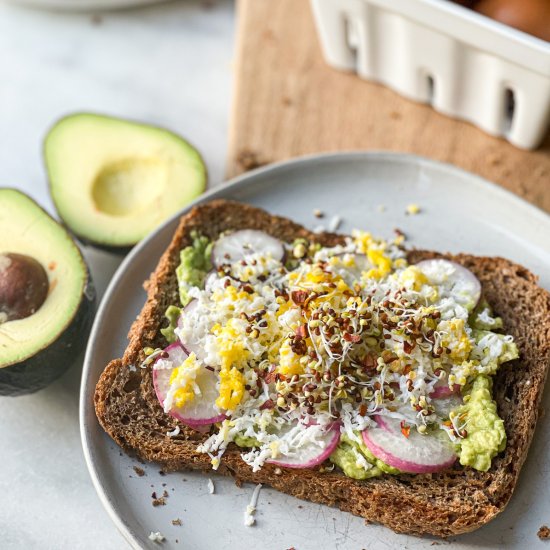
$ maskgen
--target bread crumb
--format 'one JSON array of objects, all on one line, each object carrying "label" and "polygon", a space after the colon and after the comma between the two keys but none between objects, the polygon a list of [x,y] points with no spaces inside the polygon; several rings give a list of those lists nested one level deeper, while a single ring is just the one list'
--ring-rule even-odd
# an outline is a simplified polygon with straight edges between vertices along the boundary
[{"label": "bread crumb", "polygon": [[207,484],[209,493],[212,494],[216,493],[215,492],[215,488],[214,483],[212,479],[208,479],[208,483]]},{"label": "bread crumb", "polygon": [[153,507],[163,506],[166,505],[166,501],[164,497],[160,497],[160,498],[153,499],[152,504]]},{"label": "bread crumb", "polygon": [[382,204],[378,205],[377,208],[378,212],[382,212],[381,213],[385,212],[386,208],[386,206]]},{"label": "bread crumb", "polygon": [[317,218],[322,218],[324,217],[324,213],[319,209],[314,209],[313,211],[313,215]]},{"label": "bread crumb", "polygon": [[406,213],[410,215],[414,215],[418,214],[421,210],[419,206],[416,204],[412,203],[406,206]]},{"label": "bread crumb", "polygon": [[145,470],[137,466],[133,466],[133,469],[135,472],[139,477],[143,477],[145,474]]},{"label": "bread crumb", "polygon": [[542,526],[541,526],[537,533],[537,536],[542,540],[549,540],[550,538],[550,529],[548,526],[544,525]]},{"label": "bread crumb", "polygon": [[274,471],[275,475],[281,475],[282,473],[282,472],[281,468],[277,467]]},{"label": "bread crumb", "polygon": [[182,523],[181,519],[177,518],[171,521],[172,525],[177,526],[181,526],[182,524]]},{"label": "bread crumb", "polygon": [[159,532],[158,531],[156,532],[151,531],[148,538],[152,541],[158,543],[162,543],[165,539],[165,537]]}]

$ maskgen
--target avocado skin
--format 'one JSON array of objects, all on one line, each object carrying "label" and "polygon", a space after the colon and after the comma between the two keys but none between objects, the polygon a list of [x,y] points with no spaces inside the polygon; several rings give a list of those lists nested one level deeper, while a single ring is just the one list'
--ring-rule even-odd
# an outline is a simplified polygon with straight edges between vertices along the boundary
[{"label": "avocado skin", "polygon": [[82,295],[81,303],[75,315],[67,327],[56,340],[47,347],[39,351],[33,356],[19,363],[0,369],[0,396],[17,396],[33,393],[46,387],[66,372],[86,344],[95,313],[96,305],[96,293],[89,271],[88,280]]}]

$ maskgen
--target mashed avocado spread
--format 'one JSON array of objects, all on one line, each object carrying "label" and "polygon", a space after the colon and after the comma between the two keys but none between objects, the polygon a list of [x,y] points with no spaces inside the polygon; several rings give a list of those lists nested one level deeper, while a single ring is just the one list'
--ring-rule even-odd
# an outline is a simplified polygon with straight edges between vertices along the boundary
[{"label": "mashed avocado spread", "polygon": [[182,309],[176,306],[171,305],[166,309],[165,316],[169,323],[167,327],[161,329],[161,332],[168,342],[168,343],[172,343],[176,341],[176,336],[173,330],[176,328],[178,319],[181,313]]},{"label": "mashed avocado spread", "polygon": [[[362,480],[382,475],[383,473],[396,474],[401,472],[397,469],[389,466],[382,461],[377,459],[361,441],[360,443],[361,436],[358,432],[356,435],[359,441],[352,440],[346,434],[342,434],[339,445],[333,452],[330,457],[330,461],[341,469],[345,475],[354,479]],[[234,439],[236,445],[246,448],[259,447],[260,443],[255,438],[237,434]]]},{"label": "mashed avocado spread", "polygon": [[[176,270],[180,300],[182,306],[188,305],[190,299],[187,292],[194,286],[201,286],[207,272],[212,268],[211,261],[211,254],[212,244],[207,237],[198,235],[196,232],[191,232],[192,244],[180,251],[180,263]],[[181,313],[181,308],[171,305],[166,309],[165,316],[170,324],[165,328],[160,331],[169,343],[173,343],[177,339],[173,331],[177,325],[177,321]]]},{"label": "mashed avocado spread", "polygon": [[[472,312],[468,310],[462,319],[446,322],[436,310],[426,307],[417,310],[425,316],[426,327],[419,326],[416,330],[429,329],[433,337],[437,325],[440,350],[430,359],[441,366],[440,356],[449,356],[452,363],[448,378],[439,376],[439,380],[447,380],[450,389],[458,384],[462,388],[463,404],[453,404],[449,416],[443,416],[432,430],[444,437],[450,436],[461,465],[484,471],[490,468],[492,459],[507,446],[503,419],[498,416],[497,407],[492,394],[492,377],[502,363],[519,357],[518,349],[511,336],[494,332],[503,328],[502,319],[494,316],[488,303],[482,298]],[[192,244],[181,251],[179,265],[176,270],[180,304],[169,306],[166,311],[168,326],[160,330],[170,344],[182,337],[177,323],[183,309],[191,299],[189,292],[194,287],[203,288],[206,275],[212,268],[211,260],[212,242],[206,237],[192,232]],[[347,476],[360,481],[385,474],[400,474],[399,470],[376,458],[363,442],[360,432],[354,427],[354,439],[345,433],[341,434],[339,443],[328,459]],[[292,361],[280,352],[262,360],[282,375],[277,384],[300,377],[305,363]],[[314,256],[322,250],[320,245],[297,239],[290,248],[291,254],[287,254],[285,266],[288,273],[300,269],[304,257]],[[270,328],[280,316],[287,324],[298,322],[290,315],[300,301],[300,295],[293,292],[290,297],[279,292],[277,304],[278,309],[270,321],[258,327]],[[402,358],[386,349],[376,358],[376,347],[373,355],[368,355],[364,366],[372,377],[398,363]],[[224,331],[213,332],[214,336],[227,335],[223,351],[235,365],[238,350],[233,344],[240,336],[230,331],[232,318]],[[412,404],[434,414],[430,407],[433,386],[409,397]],[[246,449],[260,449],[266,444],[253,437],[244,436],[242,430],[232,436],[232,442]],[[373,279],[380,279],[389,275],[383,269],[385,265],[377,255],[379,250],[370,250],[369,261],[378,266],[377,270],[370,270]],[[291,359],[300,351],[299,344],[305,337],[298,331],[293,334],[293,347],[278,345],[277,350],[285,350]],[[426,282],[411,266],[410,271],[401,275],[400,285],[408,284],[405,276],[416,277],[411,284],[417,293]],[[340,269],[357,267],[339,253],[332,265]],[[334,314],[333,310],[320,308],[318,315],[310,323],[310,329],[319,327],[325,313]],[[306,273],[302,279],[320,285],[318,278],[327,273],[328,260],[322,273]],[[370,317],[366,316],[348,335],[348,342],[356,342],[355,333],[368,324]],[[235,300],[237,296],[247,305],[252,299],[245,293],[232,292],[233,281],[226,293]],[[351,291],[342,280],[329,286],[327,293],[342,287],[351,295]],[[278,418],[286,403],[281,394],[277,394],[278,411],[274,411]],[[370,346],[377,345],[375,336],[380,335],[379,330],[364,341]],[[405,373],[396,370],[396,376],[407,376],[411,365],[404,365]],[[411,389],[414,385],[414,371],[405,382]],[[367,398],[376,397],[377,391],[364,389]],[[230,315],[237,319],[235,306],[231,305]],[[396,385],[385,387],[392,396]],[[451,397],[460,401],[460,393],[455,393]],[[256,387],[253,383],[246,384],[243,388]],[[243,315],[249,321],[254,315]],[[276,432],[268,430],[268,435],[274,436]],[[263,285],[266,277],[257,280]],[[339,376],[338,381],[343,383],[344,376]],[[411,354],[412,344],[406,353]],[[303,332],[311,338],[312,333]],[[241,430],[237,425],[233,431]],[[231,380],[236,385],[239,380]],[[335,392],[337,399],[341,395]]]},{"label": "mashed avocado spread", "polygon": [[176,273],[179,287],[180,301],[183,307],[190,301],[188,294],[189,289],[195,286],[201,286],[206,273],[212,268],[211,257],[212,244],[207,237],[198,235],[196,232],[191,232],[192,245],[185,248],[180,252],[180,264],[176,270]]},{"label": "mashed avocado spread", "polygon": [[250,448],[255,447],[259,447],[260,445],[259,441],[253,437],[248,437],[241,434],[237,434],[234,439],[234,443],[240,447]]},{"label": "mashed avocado spread", "polygon": [[[362,480],[382,475],[383,473],[396,474],[401,472],[397,469],[389,466],[382,461],[376,458],[365,445],[361,442],[353,440],[345,434],[342,434],[339,445],[330,456],[330,461],[341,469],[345,475],[354,479]],[[356,434],[360,440],[360,434]]]},{"label": "mashed avocado spread", "polygon": [[498,416],[496,404],[492,397],[492,379],[485,375],[478,375],[464,397],[464,403],[455,413],[465,425],[467,436],[461,440],[459,455],[460,463],[464,466],[469,466],[481,471],[487,471],[490,467],[492,458],[506,447],[506,435],[503,420]]}]

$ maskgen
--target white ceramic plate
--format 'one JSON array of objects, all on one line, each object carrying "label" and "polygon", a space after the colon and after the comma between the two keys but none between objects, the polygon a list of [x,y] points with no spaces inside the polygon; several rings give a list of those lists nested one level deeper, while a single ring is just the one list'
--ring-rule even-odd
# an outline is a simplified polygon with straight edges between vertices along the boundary
[{"label": "white ceramic plate", "polygon": [[[341,549],[430,548],[433,541],[395,534],[382,526],[364,524],[363,520],[329,507],[304,502],[264,487],[260,493],[256,526],[244,527],[243,514],[252,492],[252,486],[236,487],[232,481],[212,474],[217,493],[208,494],[208,476],[198,473],[175,473],[162,476],[157,465],[142,465],[147,475],[139,478],[132,468],[139,463],[125,454],[104,433],[94,415],[92,395],[101,371],[111,358],[120,357],[125,347],[128,328],[142,307],[145,296],[142,285],[170,240],[177,223],[177,217],[170,220],[133,250],[123,263],[110,284],[97,316],[87,350],[81,390],[81,434],[87,463],[98,494],[116,524],[133,547],[160,548],[147,539],[150,531],[159,531],[167,538],[161,548],[210,549]],[[337,215],[342,217],[341,232],[357,227],[388,237],[397,226],[409,236],[409,244],[435,250],[505,256],[521,263],[540,275],[541,284],[550,289],[550,217],[495,185],[453,167],[412,156],[384,153],[355,153],[312,157],[272,166],[244,175],[204,196],[201,201],[223,197],[248,202],[289,217],[313,228]],[[453,548],[546,548],[536,535],[539,526],[550,523],[550,414],[541,420],[514,496],[506,511],[479,531],[452,540]],[[152,507],[152,491],[159,496],[167,490],[166,506]],[[404,212],[408,203],[418,203],[422,213],[409,217]],[[314,207],[327,213],[323,221],[312,216]],[[547,390],[544,401],[548,408],[550,395]],[[181,526],[170,523],[179,517]]]}]

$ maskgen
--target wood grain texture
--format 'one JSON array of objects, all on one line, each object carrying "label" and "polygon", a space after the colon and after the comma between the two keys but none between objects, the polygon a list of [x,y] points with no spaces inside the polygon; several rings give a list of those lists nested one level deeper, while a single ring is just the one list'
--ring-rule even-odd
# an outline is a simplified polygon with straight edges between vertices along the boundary
[{"label": "wood grain texture", "polygon": [[469,124],[451,119],[437,113],[429,107],[406,100],[385,87],[362,80],[353,74],[336,71],[324,63],[308,0],[239,0],[236,73],[228,165],[228,176],[232,177],[257,166],[306,154],[343,150],[389,150],[413,153],[454,164],[500,184],[550,213],[550,134],[538,151],[529,152],[518,149],[503,140],[491,137]]}]

